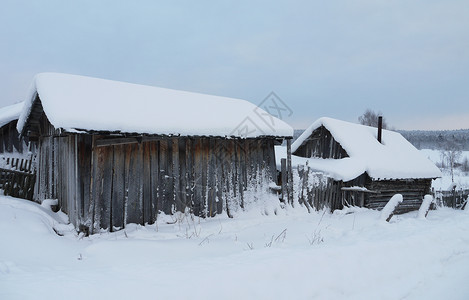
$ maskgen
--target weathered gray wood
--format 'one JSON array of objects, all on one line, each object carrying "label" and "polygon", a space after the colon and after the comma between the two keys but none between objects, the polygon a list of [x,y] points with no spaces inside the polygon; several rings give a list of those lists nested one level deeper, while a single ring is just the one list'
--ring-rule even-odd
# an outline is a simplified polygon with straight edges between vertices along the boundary
[{"label": "weathered gray wood", "polygon": [[180,185],[178,193],[179,193],[181,205],[183,212],[187,207],[188,209],[187,194],[188,181],[187,171],[186,166],[187,168],[186,159],[186,140],[188,140],[184,137],[185,138],[179,138],[178,141],[178,145],[179,149],[178,153],[179,157],[179,185]]},{"label": "weathered gray wood", "polygon": [[171,138],[172,147],[171,151],[172,161],[172,176],[173,198],[173,203],[175,210],[180,211],[184,211],[185,208],[181,200],[180,174],[179,151],[179,138]]},{"label": "weathered gray wood", "polygon": [[217,211],[216,196],[216,188],[217,190],[216,181],[216,159],[212,149],[214,149],[215,145],[215,141],[212,139],[208,139],[208,148],[206,152],[207,158],[207,215],[211,217],[216,215]]},{"label": "weathered gray wood", "polygon": [[122,145],[114,146],[114,156],[113,163],[114,169],[113,176],[112,205],[112,218],[113,230],[116,229],[124,228],[125,224],[125,218],[124,214],[125,210],[125,196],[126,192],[125,181],[125,167],[126,147]]},{"label": "weathered gray wood", "polygon": [[224,207],[223,196],[224,184],[223,179],[224,181],[223,174],[223,166],[225,154],[225,149],[222,148],[222,139],[214,139],[214,148],[212,148],[212,152],[214,156],[215,164],[215,177],[216,183],[215,181],[216,187],[215,185],[216,191],[216,208],[217,214],[222,214]]},{"label": "weathered gray wood", "polygon": [[78,153],[78,167],[77,174],[79,182],[79,198],[81,202],[81,218],[82,220],[80,225],[90,226],[88,225],[91,224],[91,217],[89,209],[91,206],[90,202],[91,188],[91,175],[92,145],[92,140],[91,136],[80,135],[78,138],[79,142]]},{"label": "weathered gray wood", "polygon": [[281,179],[282,197],[282,201],[288,203],[288,195],[287,176],[287,163],[285,158],[282,158],[281,161]]},{"label": "weathered gray wood", "polygon": [[171,209],[170,201],[168,198],[168,161],[167,157],[169,152],[168,149],[168,142],[165,138],[160,141],[159,158],[159,179],[158,204],[157,206],[159,211],[163,212],[166,214],[171,214]]},{"label": "weathered gray wood", "polygon": [[112,230],[111,217],[112,209],[112,200],[112,192],[113,188],[112,184],[113,162],[113,147],[111,146],[109,147],[104,147],[100,153],[102,157],[97,161],[100,161],[99,172],[102,173],[101,192],[99,196],[101,228],[113,231]]},{"label": "weathered gray wood", "polygon": [[152,217],[151,221],[152,223],[156,222],[159,211],[158,202],[158,196],[159,198],[158,192],[160,187],[159,184],[159,141],[154,141],[150,143],[150,152],[151,150],[150,161],[151,166],[150,169],[151,183],[151,187],[152,213]]},{"label": "weathered gray wood", "polygon": [[123,145],[123,146],[125,154],[124,157],[125,157],[124,174],[124,192],[125,190],[124,199],[124,225],[125,227],[128,222],[129,208],[129,203],[132,202],[130,198],[134,197],[129,193],[129,188],[131,180],[130,179],[131,175],[132,161],[132,156],[131,154],[133,150],[132,144]]},{"label": "weathered gray wood", "polygon": [[194,184],[193,211],[195,215],[202,216],[204,212],[203,181],[203,143],[201,139],[196,139],[194,142],[194,161],[193,165],[194,169]]},{"label": "weathered gray wood", "polygon": [[194,163],[193,142],[193,138],[186,138],[185,151],[185,170],[186,168],[185,177],[186,177],[185,182],[186,199],[185,202],[186,207],[192,208],[193,204],[194,186],[194,168],[193,161]]},{"label": "weathered gray wood", "polygon": [[142,148],[141,144],[130,144],[130,152],[126,153],[131,157],[130,161],[129,172],[128,198],[127,207],[127,224],[130,223],[143,224],[143,200],[142,196],[143,192],[142,186],[143,182],[142,178],[143,162]]},{"label": "weathered gray wood", "polygon": [[172,140],[168,137],[167,144],[168,146],[166,155],[167,167],[167,176],[165,176],[166,182],[166,187],[165,196],[167,203],[167,208],[168,214],[173,214],[176,210],[175,200],[174,185],[174,166],[172,160],[173,160],[172,149]]},{"label": "weathered gray wood", "polygon": [[287,175],[288,173],[287,180],[287,193],[288,201],[293,207],[293,175],[292,170],[291,151],[291,139],[287,139],[286,144],[287,142]]},{"label": "weathered gray wood", "polygon": [[100,231],[101,225],[101,207],[102,209],[101,199],[103,184],[103,170],[102,168],[103,162],[104,150],[98,148],[93,151],[92,176],[92,196],[91,198],[93,206],[92,218],[91,231],[92,233]]},{"label": "weathered gray wood", "polygon": [[143,223],[145,224],[147,223],[152,225],[154,218],[153,216],[154,212],[152,205],[151,180],[151,151],[150,142],[145,142],[140,146],[143,150],[143,175],[142,179],[143,195],[142,194],[143,202]]}]

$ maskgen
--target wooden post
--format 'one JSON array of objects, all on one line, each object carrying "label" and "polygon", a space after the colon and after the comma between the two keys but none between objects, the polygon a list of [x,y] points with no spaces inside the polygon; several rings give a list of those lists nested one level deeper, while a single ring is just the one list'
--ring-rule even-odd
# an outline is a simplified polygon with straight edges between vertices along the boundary
[{"label": "wooden post", "polygon": [[287,192],[288,201],[293,207],[293,175],[292,170],[291,151],[291,139],[287,139],[287,172],[288,176],[287,181],[287,187],[288,185]]},{"label": "wooden post", "polygon": [[382,143],[382,125],[383,121],[382,123],[383,118],[384,117],[380,116],[378,118],[378,131],[377,138],[380,143]]},{"label": "wooden post", "polygon": [[287,159],[283,158],[281,160],[281,181],[282,201],[287,202],[287,169],[286,164],[287,166],[286,160]]}]

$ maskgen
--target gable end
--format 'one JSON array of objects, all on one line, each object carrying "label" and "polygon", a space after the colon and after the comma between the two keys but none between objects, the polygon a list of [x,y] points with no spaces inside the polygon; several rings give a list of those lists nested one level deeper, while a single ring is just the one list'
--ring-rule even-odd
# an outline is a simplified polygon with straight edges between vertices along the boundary
[{"label": "gable end", "polygon": [[326,158],[339,159],[349,157],[348,153],[344,150],[342,146],[336,141],[328,129],[326,129],[323,125],[312,132],[312,134],[306,139],[303,142],[296,150],[293,154],[297,156],[308,158],[314,157],[321,158]]}]

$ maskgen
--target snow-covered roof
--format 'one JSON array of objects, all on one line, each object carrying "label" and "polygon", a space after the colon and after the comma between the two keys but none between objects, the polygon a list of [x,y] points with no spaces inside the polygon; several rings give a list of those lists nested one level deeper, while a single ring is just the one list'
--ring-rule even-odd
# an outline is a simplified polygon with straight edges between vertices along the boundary
[{"label": "snow-covered roof", "polygon": [[48,119],[55,128],[60,128],[67,132],[76,132],[76,130],[105,131],[129,133],[156,134],[191,136],[252,137],[266,136],[283,137],[290,137],[294,134],[292,127],[253,104],[244,100],[169,89],[74,75],[54,73],[40,73],[34,79],[29,97],[18,122],[18,129],[21,133],[38,94],[44,111]]},{"label": "snow-covered roof", "polygon": [[346,181],[351,180],[366,172],[372,179],[405,179],[434,178],[441,177],[441,173],[439,169],[417,149],[411,144],[400,134],[396,132],[388,130],[382,130],[382,143],[378,142],[377,137],[377,128],[362,125],[324,117],[317,120],[310,127],[306,129],[292,145],[292,153],[296,151],[317,128],[324,126],[341,146],[348,153],[349,157],[341,159],[308,158],[308,165],[314,169],[326,172],[336,179]]},{"label": "snow-covered roof", "polygon": [[0,127],[4,126],[4,125],[9,123],[14,120],[18,120],[19,117],[22,111],[24,106],[24,102],[19,103],[7,106],[0,108]]}]

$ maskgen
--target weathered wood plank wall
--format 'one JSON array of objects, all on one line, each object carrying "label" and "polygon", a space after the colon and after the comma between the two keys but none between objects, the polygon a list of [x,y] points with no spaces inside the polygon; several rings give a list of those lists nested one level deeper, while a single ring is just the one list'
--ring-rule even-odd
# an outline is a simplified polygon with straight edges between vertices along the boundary
[{"label": "weathered wood plank wall", "polygon": [[399,214],[419,209],[419,208],[422,203],[423,197],[427,194],[431,194],[431,179],[410,179],[408,180],[370,180],[365,185],[366,188],[372,191],[377,191],[380,193],[369,193],[365,199],[365,207],[375,209],[382,209],[392,196],[397,193],[402,194],[404,199],[402,203],[400,203],[395,212]]},{"label": "weathered wood plank wall", "polygon": [[329,158],[338,159],[348,157],[348,155],[346,152],[338,142],[336,142],[331,133],[323,126],[321,126],[313,132],[309,138],[299,147],[296,150],[293,154],[302,157],[314,157]]},{"label": "weathered wood plank wall", "polygon": [[85,225],[95,232],[101,229],[116,230],[124,227],[129,223],[146,224],[155,222],[158,213],[172,214],[177,211],[188,211],[200,216],[207,217],[226,212],[229,216],[245,206],[246,192],[260,184],[269,184],[275,177],[274,139],[230,139],[199,137],[147,137],[139,142],[134,138],[109,139],[105,136],[92,135],[70,135],[68,136],[48,136],[39,138],[38,177],[37,199],[58,198],[61,209],[69,214],[71,220],[76,226]]}]

